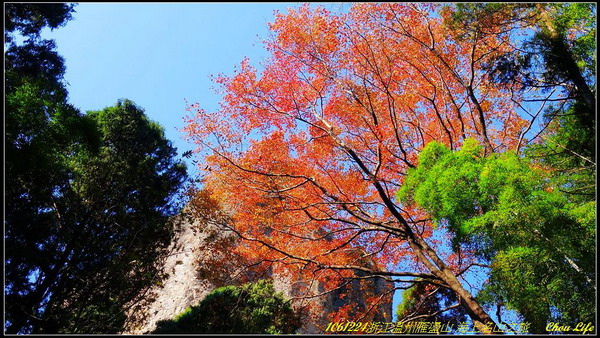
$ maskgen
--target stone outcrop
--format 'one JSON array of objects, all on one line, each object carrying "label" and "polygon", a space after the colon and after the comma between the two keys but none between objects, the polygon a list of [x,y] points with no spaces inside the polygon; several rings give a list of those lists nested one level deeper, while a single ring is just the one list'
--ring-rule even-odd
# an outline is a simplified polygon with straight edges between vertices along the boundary
[{"label": "stone outcrop", "polygon": [[[169,248],[169,254],[162,264],[166,278],[147,292],[144,296],[144,301],[129,311],[125,334],[145,334],[153,331],[159,321],[171,319],[188,307],[196,305],[209,293],[217,287],[253,281],[263,278],[272,278],[275,290],[292,299],[292,306],[301,313],[303,325],[297,333],[323,333],[329,321],[328,315],[347,305],[354,308],[363,310],[367,308],[366,298],[390,291],[391,284],[381,279],[354,280],[342,288],[327,292],[322,284],[312,280],[290,280],[290,276],[280,276],[266,270],[263,274],[245,271],[241,268],[242,263],[223,246],[235,244],[231,235],[226,234],[214,225],[202,225],[195,223],[185,216],[178,216],[175,220],[175,236]],[[391,293],[389,300],[371,311],[369,316],[362,320],[391,321]],[[216,260],[224,263],[217,266],[210,263]],[[307,293],[318,297],[304,297]]]},{"label": "stone outcrop", "polygon": [[169,254],[163,262],[163,270],[167,275],[165,279],[148,291],[142,303],[130,311],[128,317],[126,334],[142,334],[152,332],[156,327],[157,321],[170,319],[188,307],[197,303],[215,288],[213,283],[205,279],[198,278],[196,268],[196,257],[201,254],[200,250],[209,234],[200,231],[190,223],[184,222],[180,218],[175,220],[175,231],[174,238],[169,248]]}]

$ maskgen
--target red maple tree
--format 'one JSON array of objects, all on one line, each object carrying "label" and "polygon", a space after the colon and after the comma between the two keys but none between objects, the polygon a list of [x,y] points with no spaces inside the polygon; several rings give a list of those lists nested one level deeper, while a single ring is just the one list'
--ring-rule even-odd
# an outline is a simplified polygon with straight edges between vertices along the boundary
[{"label": "red maple tree", "polygon": [[443,240],[431,238],[433,227],[428,216],[410,206],[397,204],[394,197],[408,169],[415,166],[418,153],[429,141],[436,140],[456,150],[468,136],[479,139],[489,153],[517,147],[530,121],[517,115],[519,98],[508,86],[488,81],[483,65],[513,48],[497,34],[459,36],[451,33],[431,4],[354,4],[347,13],[333,14],[322,8],[312,8],[306,5],[277,16],[270,28],[273,34],[266,44],[270,57],[259,71],[244,60],[232,76],[216,76],[224,97],[219,110],[209,113],[196,104],[189,105],[190,114],[185,131],[205,158],[205,187],[222,209],[221,223],[244,239],[235,249],[239,254],[255,258],[290,275],[303,274],[324,281],[327,288],[335,288],[345,280],[355,278],[384,278],[403,288],[418,283],[429,283],[451,289],[481,331],[494,322],[458,278],[476,262],[467,251],[461,252],[458,259],[443,250]]}]

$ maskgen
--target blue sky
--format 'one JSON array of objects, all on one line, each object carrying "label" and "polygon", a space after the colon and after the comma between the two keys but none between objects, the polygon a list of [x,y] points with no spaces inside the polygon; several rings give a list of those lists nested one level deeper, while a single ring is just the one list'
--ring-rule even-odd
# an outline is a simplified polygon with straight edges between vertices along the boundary
[{"label": "blue sky", "polygon": [[[285,13],[289,7],[298,7],[298,3],[82,3],[75,7],[74,19],[64,27],[44,32],[43,37],[56,40],[59,53],[65,58],[67,69],[65,78],[68,83],[69,101],[83,111],[96,110],[113,105],[121,98],[131,99],[145,109],[147,115],[165,128],[166,135],[174,144],[180,153],[193,148],[191,144],[186,143],[177,129],[183,127],[182,119],[185,114],[185,100],[191,103],[198,102],[207,110],[217,109],[220,97],[215,94],[209,76],[221,73],[230,74],[246,55],[256,65],[268,55],[261,42],[268,37],[267,23],[274,21],[274,9]],[[323,3],[325,7],[340,6]]]}]

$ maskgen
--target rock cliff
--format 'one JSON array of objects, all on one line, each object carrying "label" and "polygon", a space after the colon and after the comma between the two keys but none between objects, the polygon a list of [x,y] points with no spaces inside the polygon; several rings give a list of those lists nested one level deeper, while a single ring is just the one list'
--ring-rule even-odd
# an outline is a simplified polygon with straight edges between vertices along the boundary
[{"label": "rock cliff", "polygon": [[[366,298],[384,293],[392,288],[391,284],[381,279],[354,280],[342,288],[328,292],[324,289],[323,285],[313,280],[292,280],[288,277],[274,274],[270,270],[262,273],[250,272],[242,268],[244,264],[227,249],[227,245],[236,245],[233,236],[225,233],[214,225],[199,224],[184,216],[178,216],[174,221],[174,236],[169,249],[169,254],[162,264],[166,277],[145,293],[141,303],[129,310],[125,334],[143,334],[153,332],[158,321],[171,319],[188,307],[197,304],[209,293],[217,287],[253,281],[263,278],[272,278],[275,289],[292,299],[292,306],[302,314],[303,324],[297,333],[323,333],[329,321],[328,315],[345,306],[363,310],[367,308]],[[388,301],[374,309],[364,321],[391,321],[392,306],[390,294]],[[217,266],[214,261],[224,262]],[[307,294],[314,295],[307,298]]]}]

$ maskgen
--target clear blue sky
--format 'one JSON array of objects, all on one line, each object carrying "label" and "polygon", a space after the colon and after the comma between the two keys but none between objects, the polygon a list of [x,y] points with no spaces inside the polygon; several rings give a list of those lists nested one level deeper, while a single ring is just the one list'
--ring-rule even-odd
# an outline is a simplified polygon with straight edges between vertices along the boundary
[{"label": "clear blue sky", "polygon": [[[74,19],[64,27],[44,32],[43,37],[56,40],[59,53],[65,58],[67,69],[65,78],[68,83],[69,101],[83,111],[96,110],[113,105],[121,98],[129,98],[145,109],[147,115],[165,128],[166,135],[178,149],[179,153],[192,149],[192,145],[182,140],[182,134],[176,129],[182,127],[186,99],[191,103],[198,102],[207,110],[217,109],[219,98],[214,92],[209,76],[221,73],[230,74],[246,55],[256,67],[268,55],[261,41],[268,37],[267,23],[274,21],[274,9],[285,13],[289,7],[298,7],[298,3],[82,3],[75,7]],[[325,8],[340,6],[324,3]]]}]

